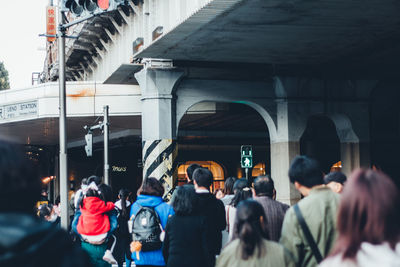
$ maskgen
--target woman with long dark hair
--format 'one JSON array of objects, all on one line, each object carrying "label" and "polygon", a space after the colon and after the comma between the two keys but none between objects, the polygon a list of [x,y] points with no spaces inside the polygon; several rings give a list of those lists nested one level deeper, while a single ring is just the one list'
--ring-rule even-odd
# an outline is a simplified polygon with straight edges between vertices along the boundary
[{"label": "woman with long dark hair", "polygon": [[243,200],[237,207],[235,234],[238,238],[229,243],[223,250],[221,254],[217,259],[216,267],[234,267],[245,266],[249,267],[256,266],[270,267],[283,266],[294,266],[294,263],[289,255],[281,245],[275,242],[267,240],[267,234],[264,228],[265,215],[262,206],[257,202],[253,200]]},{"label": "woman with long dark hair", "polygon": [[236,209],[239,203],[244,200],[251,198],[252,198],[252,191],[250,187],[249,188],[249,183],[247,179],[240,179],[235,182],[233,187],[234,191],[234,196],[230,204],[226,206],[225,205],[226,220],[228,236],[227,242],[231,241],[233,237],[235,223]]},{"label": "woman with long dark hair", "polygon": [[339,235],[332,253],[321,265],[322,267],[339,266],[354,267],[361,266],[365,267],[374,266],[385,267],[400,266],[400,216],[399,212],[400,202],[399,190],[390,178],[381,172],[372,170],[361,169],[354,172],[348,181],[343,191],[339,208],[337,223]]},{"label": "woman with long dark hair", "polygon": [[178,187],[173,204],[175,215],[169,218],[165,231],[165,238],[163,246],[163,254],[168,267],[209,267],[214,266],[214,256],[211,252],[208,236],[207,238],[208,231],[206,219],[204,216],[199,216],[195,215],[195,209],[197,202],[197,196],[194,188],[190,186],[185,185]]},{"label": "woman with long dark hair", "polygon": [[118,198],[119,200],[115,202],[115,206],[118,212],[117,218],[118,226],[115,232],[116,240],[117,240],[114,251],[113,253],[117,262],[119,267],[122,267],[125,260],[126,266],[129,267],[131,266],[131,256],[130,247],[131,237],[128,228],[128,224],[129,216],[131,205],[130,201],[128,199],[130,194],[129,190],[123,188],[119,190]]}]

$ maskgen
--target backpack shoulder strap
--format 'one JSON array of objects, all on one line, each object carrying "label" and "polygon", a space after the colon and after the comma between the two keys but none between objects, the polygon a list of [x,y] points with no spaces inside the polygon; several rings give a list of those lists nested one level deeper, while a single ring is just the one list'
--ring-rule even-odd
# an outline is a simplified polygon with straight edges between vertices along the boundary
[{"label": "backpack shoulder strap", "polygon": [[319,263],[321,262],[323,258],[322,257],[319,249],[309,229],[299,208],[298,204],[295,204],[294,206],[294,210],[299,223],[301,227],[306,239],[309,244],[313,254],[318,264]]}]

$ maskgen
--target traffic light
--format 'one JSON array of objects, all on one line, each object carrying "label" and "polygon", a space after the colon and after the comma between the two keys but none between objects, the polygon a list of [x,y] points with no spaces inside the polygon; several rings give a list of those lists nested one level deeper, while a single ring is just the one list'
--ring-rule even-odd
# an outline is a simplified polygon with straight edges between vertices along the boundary
[{"label": "traffic light", "polygon": [[128,4],[126,0],[63,0],[64,9],[70,11],[73,15],[77,17],[103,11],[110,11],[114,10],[118,8],[118,6],[124,5]]},{"label": "traffic light", "polygon": [[88,157],[91,157],[92,156],[92,152],[93,142],[92,133],[89,132],[89,133],[85,135],[85,139],[86,143],[85,150]]}]

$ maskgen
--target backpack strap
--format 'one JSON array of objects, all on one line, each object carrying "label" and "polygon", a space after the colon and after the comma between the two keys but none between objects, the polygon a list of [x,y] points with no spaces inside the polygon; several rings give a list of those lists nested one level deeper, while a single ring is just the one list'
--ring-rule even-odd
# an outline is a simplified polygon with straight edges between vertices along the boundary
[{"label": "backpack strap", "polygon": [[319,263],[321,262],[323,258],[322,257],[319,249],[309,229],[299,208],[298,204],[296,204],[293,206],[297,218],[300,225],[307,241],[309,244],[313,254],[318,264]]}]

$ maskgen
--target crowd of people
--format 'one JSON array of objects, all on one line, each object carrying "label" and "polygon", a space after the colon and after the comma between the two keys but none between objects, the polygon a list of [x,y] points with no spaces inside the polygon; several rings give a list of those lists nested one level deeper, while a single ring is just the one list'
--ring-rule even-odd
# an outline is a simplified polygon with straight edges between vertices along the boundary
[{"label": "crowd of people", "polygon": [[[303,197],[299,202],[291,206],[277,201],[273,177],[260,176],[250,183],[247,179],[231,177],[227,178],[223,189],[212,192],[213,175],[208,169],[196,164],[189,165],[186,172],[187,184],[177,187],[168,203],[164,201],[164,186],[154,177],[146,177],[132,202],[133,193],[124,188],[120,190],[117,199],[113,199],[112,188],[103,183],[100,177],[92,176],[82,180],[81,188],[74,194],[73,204],[74,213],[69,234],[60,229],[58,218],[60,212],[57,202],[53,205],[45,200],[45,195],[40,196],[40,185],[35,176],[35,170],[15,145],[0,140],[0,154],[0,168],[0,266],[104,266],[119,265],[184,267],[189,266],[222,267],[249,266],[320,266],[324,267],[337,266],[380,266],[385,267],[400,266],[400,197],[398,188],[391,179],[382,172],[369,169],[356,169],[348,179],[343,173],[333,172],[324,176],[316,160],[305,156],[298,156],[294,158],[288,171],[288,178]],[[39,201],[36,211],[36,217],[32,207]]]}]

